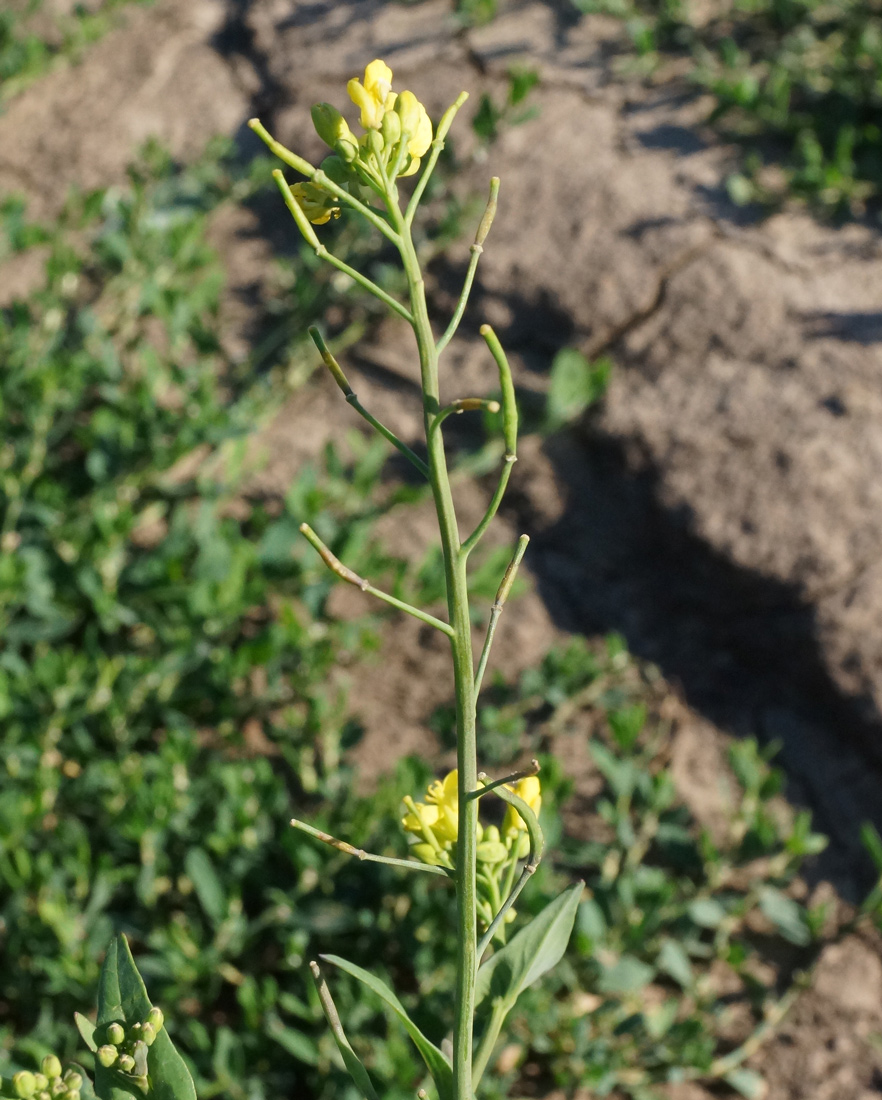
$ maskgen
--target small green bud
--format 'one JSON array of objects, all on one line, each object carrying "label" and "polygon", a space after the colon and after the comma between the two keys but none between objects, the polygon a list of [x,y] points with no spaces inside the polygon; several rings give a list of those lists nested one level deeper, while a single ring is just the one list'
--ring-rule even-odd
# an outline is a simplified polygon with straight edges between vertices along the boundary
[{"label": "small green bud", "polygon": [[119,1068],[124,1072],[131,1073],[135,1066],[135,1060],[130,1054],[122,1054],[119,1058]]},{"label": "small green bud", "polygon": [[384,144],[383,139],[379,131],[370,129],[365,136],[366,140],[365,143],[369,151],[374,155],[379,158],[381,157],[384,149]]},{"label": "small green bud", "polygon": [[35,1075],[27,1071],[20,1071],[13,1076],[12,1081],[12,1086],[16,1096],[21,1100],[27,1100],[33,1095],[36,1090],[37,1086]]},{"label": "small green bud", "polygon": [[398,142],[401,136],[402,128],[401,120],[398,114],[394,111],[386,111],[383,117],[381,124],[380,131],[386,146],[390,148]]},{"label": "small green bud", "polygon": [[68,1071],[64,1077],[64,1081],[68,1089],[79,1093],[83,1083],[83,1078],[80,1073],[73,1071]]},{"label": "small green bud", "polygon": [[135,1077],[133,1083],[140,1091],[146,1095],[149,1091],[149,1080],[147,1074]]},{"label": "small green bud", "polygon": [[156,1031],[151,1023],[147,1022],[142,1027],[142,1038],[145,1044],[149,1047],[152,1045],[156,1038]]},{"label": "small green bud", "polygon": [[115,1046],[121,1045],[126,1040],[125,1031],[122,1025],[117,1022],[113,1022],[107,1026],[107,1041]]},{"label": "small green bud", "polygon": [[80,1093],[78,1090],[70,1089],[61,1095],[60,1100],[80,1100]]},{"label": "small green bud", "polygon": [[119,1057],[119,1052],[116,1046],[107,1044],[98,1048],[96,1052],[96,1056],[103,1067],[108,1068],[112,1067],[117,1061]]},{"label": "small green bud", "polygon": [[152,1006],[148,1015],[147,1022],[151,1024],[157,1033],[162,1030],[164,1023],[164,1015],[161,1009],[156,1006]]},{"label": "small green bud", "polygon": [[67,1087],[66,1082],[59,1077],[51,1079],[49,1091],[54,1098],[60,1093],[65,1091]]},{"label": "small green bud", "polygon": [[61,1076],[62,1070],[60,1061],[55,1055],[51,1054],[45,1057],[42,1061],[41,1066],[42,1073],[49,1078],[57,1078]]},{"label": "small green bud", "polygon": [[49,1078],[44,1074],[40,1072],[34,1074],[34,1077],[37,1090],[43,1091],[47,1089],[49,1085]]},{"label": "small green bud", "polygon": [[54,1100],[52,1094],[47,1090],[42,1090],[34,1094],[33,1100]]}]

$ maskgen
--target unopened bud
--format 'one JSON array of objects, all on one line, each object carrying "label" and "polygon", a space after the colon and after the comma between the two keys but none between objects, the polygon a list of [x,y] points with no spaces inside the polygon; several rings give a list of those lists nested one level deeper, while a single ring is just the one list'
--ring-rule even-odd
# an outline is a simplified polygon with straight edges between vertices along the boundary
[{"label": "unopened bud", "polygon": [[79,1093],[83,1083],[83,1078],[80,1073],[73,1071],[68,1071],[64,1077],[64,1081],[68,1089]]},{"label": "unopened bud", "polygon": [[51,1054],[44,1057],[41,1064],[42,1073],[49,1078],[57,1078],[61,1076],[62,1070],[61,1063],[57,1056]]},{"label": "unopened bud", "polygon": [[402,128],[401,119],[395,111],[386,111],[381,122],[380,132],[387,147],[391,147],[397,143],[401,136]]},{"label": "unopened bud", "polygon": [[162,1028],[164,1024],[164,1015],[161,1009],[156,1006],[152,1006],[148,1015],[147,1022],[152,1025],[152,1026],[157,1034]]},{"label": "unopened bud", "polygon": [[13,1076],[12,1081],[12,1088],[19,1100],[27,1100],[33,1095],[37,1087],[36,1076],[28,1071],[20,1071]]},{"label": "unopened bud", "polygon": [[80,1091],[72,1089],[68,1089],[66,1092],[61,1095],[60,1100],[80,1100]]},{"label": "unopened bud", "polygon": [[56,1077],[51,1080],[49,1091],[52,1096],[55,1097],[66,1090],[67,1086],[64,1080],[59,1077]]},{"label": "unopened bud", "polygon": [[107,1038],[109,1042],[115,1046],[121,1045],[125,1040],[125,1031],[122,1025],[117,1022],[113,1022],[107,1026]]},{"label": "unopened bud", "polygon": [[144,1043],[149,1047],[152,1045],[156,1037],[156,1031],[153,1026],[153,1025],[148,1022],[142,1026],[141,1033]]},{"label": "unopened bud", "polygon": [[107,1044],[98,1048],[96,1052],[96,1056],[103,1067],[109,1068],[115,1064],[120,1056],[116,1046]]},{"label": "unopened bud", "polygon": [[131,1073],[135,1066],[135,1060],[130,1054],[122,1054],[119,1058],[119,1068],[124,1072]]},{"label": "unopened bud", "polygon": [[400,120],[402,133],[408,138],[412,137],[416,134],[420,120],[420,103],[412,92],[405,90],[397,97],[394,109]]},{"label": "unopened bud", "polygon": [[378,130],[370,129],[365,136],[366,145],[370,152],[377,157],[381,157],[384,149],[384,144],[382,136]]},{"label": "unopened bud", "polygon": [[49,1085],[49,1078],[43,1073],[38,1071],[34,1076],[36,1087],[38,1090],[42,1091],[47,1089]]}]

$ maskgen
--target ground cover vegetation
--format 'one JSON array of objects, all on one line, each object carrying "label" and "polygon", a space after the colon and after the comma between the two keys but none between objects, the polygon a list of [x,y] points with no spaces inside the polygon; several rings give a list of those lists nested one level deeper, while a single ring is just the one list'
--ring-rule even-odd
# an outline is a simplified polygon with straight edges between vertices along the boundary
[{"label": "ground cover vegetation", "polygon": [[877,0],[732,0],[706,5],[684,0],[574,0],[581,11],[610,13],[624,19],[639,59],[638,70],[663,78],[666,68],[712,95],[713,106],[708,118],[727,136],[740,142],[746,152],[742,169],[729,178],[729,194],[739,204],[754,201],[773,206],[790,196],[808,201],[816,210],[833,215],[878,215],[882,184],[882,130],[879,125],[882,79],[882,7]]},{"label": "ground cover vegetation", "polygon": [[154,0],[102,0],[96,5],[77,4],[68,15],[48,10],[42,0],[22,0],[22,3],[11,3],[0,10],[0,106],[58,64],[77,60],[87,47],[102,37],[111,28],[120,9],[132,4],[149,4]]},{"label": "ground cover vegetation", "polygon": [[[154,1001],[165,1010],[157,1034],[173,1037],[202,1095],[356,1097],[305,966],[319,952],[344,954],[395,987],[416,1023],[440,1043],[449,1025],[455,912],[444,882],[361,863],[295,836],[285,825],[294,810],[316,827],[391,857],[405,855],[401,798],[425,790],[434,772],[426,759],[405,759],[369,798],[355,795],[343,750],[357,735],[331,667],[377,645],[377,616],[337,622],[326,610],[334,577],[297,537],[298,524],[308,522],[339,559],[410,601],[432,603],[442,589],[439,558],[402,563],[371,535],[379,516],[425,498],[424,491],[389,475],[388,446],[353,434],[274,499],[248,494],[249,435],[313,367],[302,337],[342,289],[306,249],[279,266],[254,358],[233,359],[222,341],[223,267],[205,239],[212,215],[226,203],[250,201],[267,176],[266,164],[236,168],[219,145],[186,171],[151,149],[132,170],[129,187],[73,197],[56,224],[34,225],[17,199],[2,205],[3,258],[42,257],[46,285],[5,305],[0,320],[2,456],[0,747],[0,1094],[91,1096],[89,1078],[132,1058],[126,1073],[140,1080],[136,1032],[119,1038],[108,1026],[118,1005],[144,1030]],[[543,826],[553,857],[541,865],[517,907],[526,922],[575,878],[587,881],[569,954],[555,972],[519,1000],[484,1096],[541,1095],[555,1085],[644,1097],[665,1080],[718,1080],[747,1096],[761,1095],[761,1080],[744,1064],[787,1009],[823,944],[880,915],[878,889],[858,912],[843,914],[801,892],[800,864],[824,842],[778,799],[782,779],[752,741],[733,746],[726,824],[716,833],[698,824],[676,795],[666,757],[665,686],[613,637],[600,647],[577,641],[554,650],[516,684],[490,674],[476,712],[484,765],[505,769],[534,754],[542,765]],[[333,991],[359,1057],[391,1100],[413,1096],[418,1085],[407,1041],[356,978],[342,974]],[[601,393],[610,368],[567,352],[557,359],[547,405],[534,430],[559,430]],[[363,236],[340,223],[332,247],[392,292],[401,290]],[[553,755],[563,736],[585,739],[593,787],[579,798]],[[350,293],[342,346],[372,318]],[[474,594],[488,606],[496,592],[493,561],[478,572]],[[71,1028],[74,1011],[90,1014],[98,989],[101,1033]],[[152,1000],[139,985],[118,932],[127,934]],[[867,829],[866,842],[882,875],[882,843]],[[433,722],[441,738],[450,737],[451,714],[441,710]],[[463,468],[487,469],[480,450]],[[163,1037],[150,1057],[169,1059]]]}]

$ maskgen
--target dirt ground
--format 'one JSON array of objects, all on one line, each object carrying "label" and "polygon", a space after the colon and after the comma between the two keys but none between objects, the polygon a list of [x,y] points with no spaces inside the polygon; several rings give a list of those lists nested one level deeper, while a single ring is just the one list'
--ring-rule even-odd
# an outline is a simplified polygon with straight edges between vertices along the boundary
[{"label": "dirt ground", "polygon": [[[507,67],[521,61],[538,69],[537,118],[504,131],[485,155],[462,126],[463,193],[484,191],[490,173],[503,177],[500,206],[461,335],[450,345],[449,395],[492,387],[493,373],[476,325],[490,320],[509,349],[521,389],[542,391],[553,354],[563,346],[612,355],[617,366],[607,398],[572,429],[547,440],[525,439],[497,538],[512,540],[521,529],[533,537],[528,563],[536,588],[503,623],[494,660],[509,675],[529,665],[564,633],[621,631],[634,653],[658,665],[678,701],[672,736],[680,790],[696,806],[706,795],[723,738],[751,733],[780,741],[792,799],[810,806],[832,844],[814,872],[853,898],[866,886],[869,870],[856,839],[861,821],[882,822],[882,563],[873,549],[882,539],[882,238],[873,226],[826,227],[793,210],[764,221],[729,204],[723,182],[736,157],[703,126],[708,104],[687,85],[642,85],[616,75],[622,30],[614,20],[581,16],[564,0],[509,2],[489,27],[463,32],[445,0],[397,5],[373,0],[163,0],[133,11],[75,67],[59,68],[11,102],[0,118],[0,192],[26,191],[35,215],[57,210],[70,184],[91,187],[120,179],[137,145],[153,134],[181,158],[193,157],[214,133],[232,134],[246,151],[258,151],[245,121],[255,114],[290,147],[318,156],[307,109],[316,99],[343,100],[345,82],[378,55],[438,114],[464,88],[503,94]],[[882,963],[875,947],[854,939],[827,952],[813,982],[775,1037],[751,1062],[767,1077],[770,1100],[867,1100],[882,1095]],[[425,717],[449,695],[442,650],[409,619],[389,631],[382,665],[349,670],[367,736],[356,751],[364,782],[387,766],[390,741],[397,753],[432,748]],[[348,367],[365,402],[405,436],[416,434],[413,353],[405,332],[390,323],[357,348]],[[279,416],[264,438],[273,458],[261,476],[281,486],[341,423],[342,408],[330,384],[320,379]],[[235,288],[251,287],[273,248],[249,214],[240,214],[216,228]],[[466,240],[432,268],[431,297],[440,317],[447,313],[468,258]],[[416,513],[395,539],[416,549],[429,539],[428,516]],[[487,486],[460,488],[463,515],[480,515]],[[675,1095],[687,1100],[707,1094],[692,1087]]]}]

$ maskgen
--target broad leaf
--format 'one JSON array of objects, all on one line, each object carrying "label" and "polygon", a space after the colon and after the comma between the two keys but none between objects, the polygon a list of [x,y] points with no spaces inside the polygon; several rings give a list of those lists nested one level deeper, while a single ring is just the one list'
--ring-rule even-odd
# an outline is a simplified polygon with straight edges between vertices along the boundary
[{"label": "broad leaf", "polygon": [[[127,1027],[146,1020],[152,1005],[133,959],[125,936],[119,935],[110,944],[103,965],[99,984],[98,1007],[98,1028],[115,1021]],[[195,1087],[186,1065],[163,1027],[149,1050],[148,1067],[152,1100],[196,1100]],[[95,1074],[95,1090],[101,1100],[126,1100],[130,1095],[143,1100],[143,1096],[125,1075],[115,1069],[107,1069],[96,1061]]]},{"label": "broad leaf", "polygon": [[453,1090],[453,1082],[451,1066],[439,1048],[426,1038],[409,1016],[394,992],[381,980],[369,972],[342,958],[334,955],[323,955],[319,957],[355,977],[380,997],[399,1019],[420,1053],[438,1089],[440,1100],[452,1100]]},{"label": "broad leaf", "polygon": [[78,1072],[82,1078],[82,1083],[79,1090],[81,1100],[97,1100],[96,1094],[93,1087],[92,1082],[88,1075],[82,1066],[76,1063],[71,1063],[71,1068]]},{"label": "broad leaf", "polygon": [[510,1008],[523,990],[556,965],[563,955],[569,940],[584,887],[581,882],[570,887],[548,905],[506,945],[499,950],[479,969],[477,977],[476,1004],[480,1004],[485,998],[500,999]]}]

